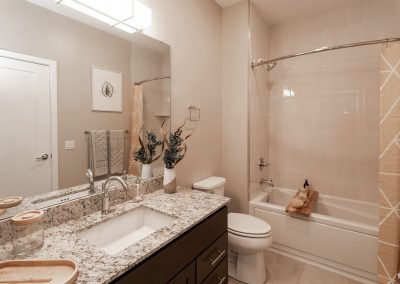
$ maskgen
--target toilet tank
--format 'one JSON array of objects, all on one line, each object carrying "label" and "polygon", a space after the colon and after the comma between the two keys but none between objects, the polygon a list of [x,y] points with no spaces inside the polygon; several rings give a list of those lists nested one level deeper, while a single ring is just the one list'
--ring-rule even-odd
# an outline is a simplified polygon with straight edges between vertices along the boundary
[{"label": "toilet tank", "polygon": [[214,194],[222,196],[224,195],[224,186],[226,182],[226,178],[221,177],[212,176],[205,179],[199,181],[193,184],[193,188],[199,190],[204,191],[208,193]]}]

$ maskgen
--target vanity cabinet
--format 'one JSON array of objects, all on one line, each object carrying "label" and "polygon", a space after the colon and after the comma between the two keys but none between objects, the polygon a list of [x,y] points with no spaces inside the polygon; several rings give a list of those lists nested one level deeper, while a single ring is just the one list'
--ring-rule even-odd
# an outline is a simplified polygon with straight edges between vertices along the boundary
[{"label": "vanity cabinet", "polygon": [[195,261],[192,261],[188,266],[176,275],[173,279],[168,282],[168,284],[183,284],[181,283],[190,284],[195,284],[196,282],[196,278]]},{"label": "vanity cabinet", "polygon": [[173,241],[115,280],[111,283],[125,284],[140,283],[152,284],[165,283],[177,284],[216,283],[220,284],[227,283],[228,277],[228,263],[227,259],[228,247],[227,222],[227,208],[225,206]]}]

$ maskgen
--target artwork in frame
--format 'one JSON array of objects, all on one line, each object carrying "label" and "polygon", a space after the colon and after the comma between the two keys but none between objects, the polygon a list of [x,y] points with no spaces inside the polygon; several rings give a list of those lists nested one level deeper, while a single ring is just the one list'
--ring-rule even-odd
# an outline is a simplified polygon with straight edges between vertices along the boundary
[{"label": "artwork in frame", "polygon": [[98,67],[92,67],[92,111],[122,112],[122,73]]}]

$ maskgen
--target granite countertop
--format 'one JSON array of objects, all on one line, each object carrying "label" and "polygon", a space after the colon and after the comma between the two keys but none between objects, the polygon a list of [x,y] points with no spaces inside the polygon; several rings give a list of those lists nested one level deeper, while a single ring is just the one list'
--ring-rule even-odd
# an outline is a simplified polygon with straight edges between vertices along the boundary
[{"label": "granite countertop", "polygon": [[[138,203],[130,201],[112,207],[113,211],[105,217],[98,212],[68,222],[56,227],[45,229],[45,241],[43,247],[34,253],[23,258],[27,259],[61,258],[74,260],[79,266],[79,275],[76,283],[109,283],[170,242],[227,204],[230,199],[226,197],[214,195],[191,189],[179,188],[175,194],[166,194],[161,190],[145,195],[144,200]],[[112,256],[101,250],[91,243],[78,237],[77,232],[85,229],[114,217],[125,213],[139,206],[143,206],[176,218],[169,226],[160,229],[117,254]],[[11,244],[9,243],[0,248],[0,260],[15,258],[10,255]]]},{"label": "granite countertop", "polygon": [[[42,209],[43,208],[39,202],[44,201],[51,200],[49,199],[61,197],[82,191],[89,190],[89,184],[84,184],[66,188],[60,189],[45,193],[42,193],[34,196],[26,197],[23,199],[22,203],[17,206],[7,209],[6,212],[0,215],[0,219],[4,219],[13,217],[19,213],[30,210]],[[101,192],[101,186],[105,179],[100,179],[102,180],[95,181],[94,187],[96,192]],[[132,185],[136,182],[136,177],[128,174],[126,181],[128,185]],[[115,184],[118,186],[120,184]]]}]

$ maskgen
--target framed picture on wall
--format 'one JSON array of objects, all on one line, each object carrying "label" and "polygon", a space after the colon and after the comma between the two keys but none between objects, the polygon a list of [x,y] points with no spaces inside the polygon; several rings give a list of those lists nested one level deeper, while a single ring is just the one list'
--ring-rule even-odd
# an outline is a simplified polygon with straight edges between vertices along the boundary
[{"label": "framed picture on wall", "polygon": [[123,73],[93,66],[91,75],[92,77],[92,111],[122,112],[122,74]]}]

